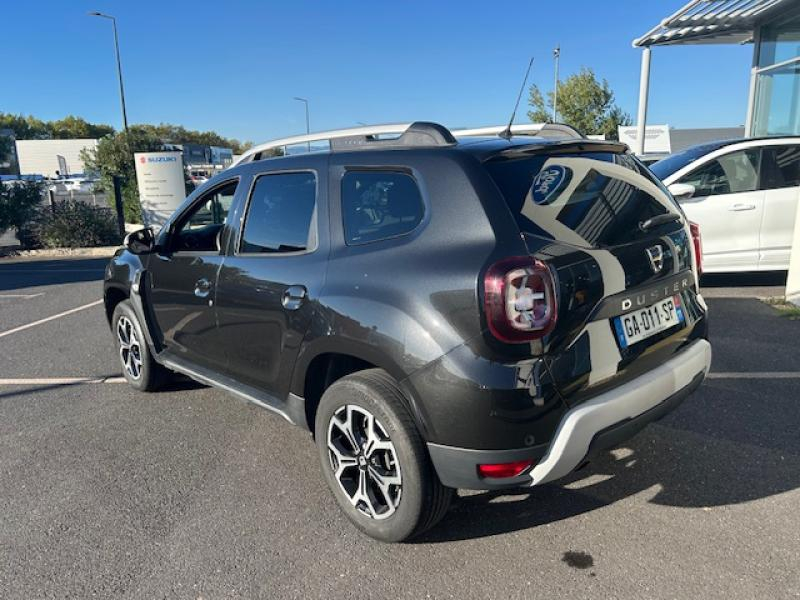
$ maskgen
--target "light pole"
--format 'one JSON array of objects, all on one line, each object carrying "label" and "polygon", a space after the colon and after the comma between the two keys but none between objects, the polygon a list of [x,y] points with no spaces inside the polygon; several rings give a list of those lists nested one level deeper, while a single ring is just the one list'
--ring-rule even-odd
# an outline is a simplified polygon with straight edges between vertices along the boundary
[{"label": "light pole", "polygon": [[115,51],[119,83],[120,96],[124,129],[127,135],[128,131],[128,126],[125,101],[121,64],[118,40],[118,36],[115,17],[101,13],[97,11],[93,11],[88,13],[89,16],[94,16],[109,19],[112,21],[114,37]]},{"label": "light pole", "polygon": [[559,82],[558,77],[559,64],[560,52],[560,46],[558,46],[553,50],[554,62],[554,69],[555,73],[554,82],[554,87],[553,110],[552,121],[555,123],[557,119],[557,111],[558,89]]},{"label": "light pole", "polygon": [[[295,100],[305,103],[306,134],[310,134],[309,106],[309,103],[307,99],[300,97],[294,97]],[[310,151],[310,141],[307,141],[307,147],[309,153]]]}]

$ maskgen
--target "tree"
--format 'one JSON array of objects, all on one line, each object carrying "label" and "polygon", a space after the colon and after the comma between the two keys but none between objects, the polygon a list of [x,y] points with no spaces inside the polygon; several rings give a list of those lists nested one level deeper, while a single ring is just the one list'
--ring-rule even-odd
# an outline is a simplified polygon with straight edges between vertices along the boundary
[{"label": "tree", "polygon": [[32,116],[15,115],[7,113],[0,112],[0,129],[13,129],[16,139],[48,139],[50,136],[46,123]]},{"label": "tree", "polygon": [[12,227],[17,230],[33,218],[42,199],[42,192],[41,185],[36,182],[23,181],[11,183],[0,183],[0,233]]},{"label": "tree", "polygon": [[[617,127],[631,124],[630,116],[614,103],[614,95],[605,79],[598,81],[592,69],[584,67],[578,73],[570,76],[558,85],[558,112],[559,120],[575,128],[583,134],[602,134],[611,139],[617,139]],[[537,85],[530,87],[529,104],[532,108],[528,115],[532,122],[551,122],[554,93],[547,92],[547,103]]]},{"label": "tree", "polygon": [[[91,123],[80,117],[70,115],[56,121],[43,121],[34,117],[0,112],[0,129],[10,129],[14,132],[16,139],[24,140],[31,139],[58,139],[87,138],[96,139],[115,133],[114,128],[108,125]],[[146,132],[159,138],[163,141],[177,144],[194,143],[231,148],[235,154],[239,154],[251,147],[253,142],[242,142],[233,138],[226,138],[212,131],[203,131],[189,130],[179,125],[161,123],[157,125],[144,124],[133,126],[139,128],[141,132]]]},{"label": "tree", "polygon": [[185,143],[193,143],[231,148],[235,154],[239,154],[250,147],[252,147],[252,142],[240,142],[238,139],[226,138],[212,131],[206,131],[204,132],[186,129],[182,126],[170,124],[161,123],[158,125],[143,125],[139,126],[146,129],[161,139],[165,142],[178,144]]},{"label": "tree", "polygon": [[97,139],[114,133],[114,128],[108,125],[90,123],[79,117],[70,115],[62,119],[46,123],[52,139]]},{"label": "tree", "polygon": [[163,149],[162,140],[151,131],[148,126],[132,125],[127,134],[123,132],[108,135],[100,139],[96,148],[82,150],[81,155],[87,170],[100,174],[100,187],[109,194],[113,192],[113,176],[122,177],[122,192],[125,217],[127,222],[137,223],[141,221],[141,208],[137,188],[133,153],[159,151]]}]

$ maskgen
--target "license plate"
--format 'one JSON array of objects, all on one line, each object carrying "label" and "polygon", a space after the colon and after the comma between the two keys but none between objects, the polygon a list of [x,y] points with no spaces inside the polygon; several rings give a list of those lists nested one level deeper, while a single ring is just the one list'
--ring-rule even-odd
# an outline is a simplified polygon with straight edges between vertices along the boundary
[{"label": "license plate", "polygon": [[625,348],[685,321],[679,295],[662,300],[645,308],[614,318],[614,325],[621,348]]}]

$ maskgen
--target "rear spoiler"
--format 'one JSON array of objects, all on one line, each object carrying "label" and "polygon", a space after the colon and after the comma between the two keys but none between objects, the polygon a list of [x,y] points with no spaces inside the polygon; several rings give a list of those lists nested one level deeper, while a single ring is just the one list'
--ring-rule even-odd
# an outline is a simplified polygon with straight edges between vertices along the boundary
[{"label": "rear spoiler", "polygon": [[556,154],[563,154],[579,152],[608,152],[616,154],[623,154],[629,151],[629,147],[625,144],[620,142],[603,140],[579,139],[545,143],[535,143],[523,145],[517,145],[492,154],[486,157],[485,161],[501,158],[518,158],[539,153]]}]

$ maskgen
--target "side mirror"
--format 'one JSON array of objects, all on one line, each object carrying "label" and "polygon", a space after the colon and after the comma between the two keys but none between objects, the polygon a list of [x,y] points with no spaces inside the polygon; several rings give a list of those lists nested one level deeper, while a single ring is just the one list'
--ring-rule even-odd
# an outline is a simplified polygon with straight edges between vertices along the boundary
[{"label": "side mirror", "polygon": [[694,185],[682,183],[674,183],[668,186],[668,190],[676,200],[680,201],[689,199],[693,196],[696,190]]},{"label": "side mirror", "polygon": [[149,254],[155,249],[155,236],[152,228],[147,227],[127,234],[124,239],[123,245],[130,253],[137,255]]}]

